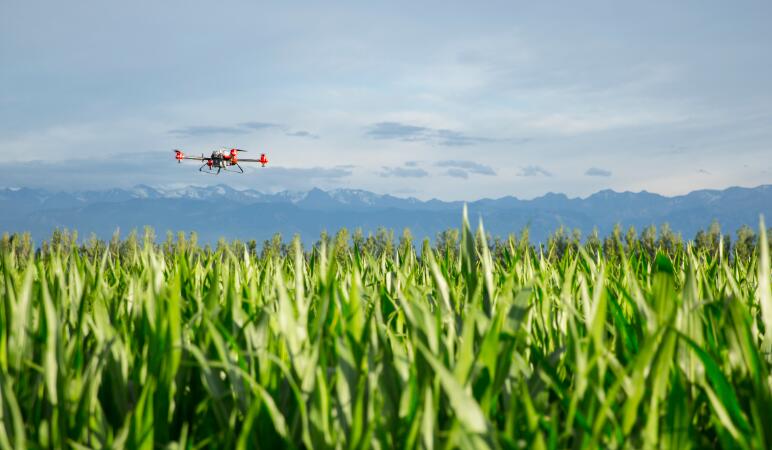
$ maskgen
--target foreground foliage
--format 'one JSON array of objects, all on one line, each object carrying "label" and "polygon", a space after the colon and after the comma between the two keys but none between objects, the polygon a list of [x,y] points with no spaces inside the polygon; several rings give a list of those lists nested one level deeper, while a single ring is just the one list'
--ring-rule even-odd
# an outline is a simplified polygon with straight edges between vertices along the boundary
[{"label": "foreground foliage", "polygon": [[182,247],[166,252],[147,242],[143,250],[118,257],[108,251],[95,255],[54,246],[41,254],[20,258],[11,247],[2,250],[0,264],[0,448],[57,447],[201,448],[206,447],[269,448],[286,447],[325,448],[703,448],[769,448],[772,444],[772,404],[770,366],[772,343],[772,305],[768,248],[762,223],[758,250],[734,257],[685,245],[675,251],[631,252],[621,247],[603,257],[603,249],[570,248],[558,258],[527,246],[507,245],[493,257],[481,231],[473,235],[464,218],[458,251],[433,251],[425,246],[420,259],[410,244],[379,253],[322,244],[306,255],[296,243],[288,255],[198,251]]}]

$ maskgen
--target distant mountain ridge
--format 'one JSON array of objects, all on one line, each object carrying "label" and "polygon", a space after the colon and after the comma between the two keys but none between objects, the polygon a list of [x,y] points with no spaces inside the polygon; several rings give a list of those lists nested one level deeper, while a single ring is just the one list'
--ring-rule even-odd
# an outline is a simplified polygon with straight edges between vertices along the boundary
[{"label": "distant mountain ridge", "polygon": [[[358,227],[369,233],[384,225],[398,233],[407,226],[417,238],[433,237],[441,230],[458,226],[463,202],[404,198],[351,189],[290,191],[268,194],[253,190],[237,190],[223,184],[206,187],[161,188],[139,185],[129,189],[110,189],[101,191],[55,192],[41,189],[19,188],[0,189],[0,232],[30,231],[36,240],[46,239],[55,228],[77,229],[82,238],[94,233],[107,239],[118,227],[125,232],[151,225],[161,237],[166,231],[196,231],[203,242],[214,242],[220,237],[264,240],[279,231],[287,238],[298,232],[307,243],[317,239],[322,230],[333,232],[344,226],[352,230]],[[550,193],[530,200],[522,200],[512,196],[467,202],[471,219],[483,218],[486,230],[495,236],[504,236],[528,227],[533,241],[543,241],[557,227],[578,228],[587,234],[596,226],[601,234],[607,234],[616,223],[641,229],[651,224],[667,224],[688,239],[717,219],[726,233],[732,233],[743,224],[757,228],[760,214],[772,219],[772,184],[753,188],[732,187],[722,190],[699,190],[680,196],[668,197],[644,191],[639,193],[603,190],[584,198],[570,198],[563,194]]]}]

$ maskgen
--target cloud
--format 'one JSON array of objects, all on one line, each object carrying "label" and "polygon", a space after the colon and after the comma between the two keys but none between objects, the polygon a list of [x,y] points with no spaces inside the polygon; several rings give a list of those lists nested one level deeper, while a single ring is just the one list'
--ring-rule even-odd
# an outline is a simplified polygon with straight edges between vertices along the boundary
[{"label": "cloud", "polygon": [[444,173],[447,175],[452,177],[459,178],[467,179],[468,177],[468,173],[466,170],[457,168],[450,168]]},{"label": "cloud", "polygon": [[169,133],[180,136],[200,136],[222,134],[245,134],[249,132],[247,129],[238,127],[226,126],[218,126],[204,125],[202,126],[192,126],[170,130]]},{"label": "cloud", "polygon": [[529,177],[541,176],[550,177],[553,175],[550,172],[543,168],[539,166],[535,165],[531,165],[522,168],[518,176]]},{"label": "cloud", "polygon": [[417,167],[418,165],[418,161],[407,161],[403,164],[407,167]]},{"label": "cloud", "polygon": [[410,125],[394,122],[381,122],[370,126],[365,133],[365,135],[374,139],[393,139],[406,141],[425,140],[428,138],[429,129],[424,127]]},{"label": "cloud", "polygon": [[585,173],[586,176],[601,177],[610,177],[613,173],[609,170],[604,169],[595,167],[590,167],[592,168],[587,169]]},{"label": "cloud", "polygon": [[375,139],[384,140],[396,140],[408,142],[427,142],[447,146],[466,146],[495,141],[495,139],[467,135],[458,131],[446,129],[438,129],[395,122],[378,122],[366,128],[365,136]]},{"label": "cloud", "polygon": [[317,135],[304,130],[300,130],[298,131],[290,132],[286,132],[285,135],[293,137],[302,137],[312,139],[317,139],[320,137]]},{"label": "cloud", "polygon": [[383,167],[379,175],[383,177],[417,178],[427,177],[430,174],[425,170],[420,168],[410,167]]},{"label": "cloud", "polygon": [[438,141],[441,145],[452,146],[466,146],[496,141],[494,139],[467,135],[456,131],[444,129],[436,130]]},{"label": "cloud", "polygon": [[446,167],[462,169],[470,173],[493,176],[497,174],[492,167],[472,161],[458,160],[443,160],[435,163],[436,166],[441,167]]},{"label": "cloud", "polygon": [[263,130],[268,129],[283,128],[281,125],[273,123],[252,121],[250,122],[245,122],[238,125],[239,127],[246,128],[254,130]]},{"label": "cloud", "polygon": [[308,131],[304,130],[300,130],[292,131],[290,127],[280,124],[268,122],[251,121],[238,124],[234,126],[202,125],[184,127],[170,130],[168,133],[180,136],[199,136],[229,134],[245,134],[257,131],[279,130],[283,131],[286,136],[314,139],[318,139],[319,136]]}]

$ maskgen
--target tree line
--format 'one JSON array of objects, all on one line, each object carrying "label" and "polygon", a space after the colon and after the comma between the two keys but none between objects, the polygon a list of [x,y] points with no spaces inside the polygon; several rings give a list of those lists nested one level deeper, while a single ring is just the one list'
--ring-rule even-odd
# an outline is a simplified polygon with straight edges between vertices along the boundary
[{"label": "tree line", "polygon": [[[714,220],[708,228],[699,230],[692,239],[686,240],[666,223],[659,227],[651,225],[639,232],[632,226],[624,230],[618,223],[607,236],[600,236],[597,227],[585,236],[579,229],[568,229],[562,226],[550,234],[546,242],[532,243],[529,238],[529,229],[525,228],[504,238],[477,231],[476,245],[487,245],[494,259],[500,260],[515,252],[532,252],[553,261],[583,250],[592,255],[601,255],[607,258],[628,254],[636,254],[654,257],[658,251],[671,256],[681,253],[688,244],[698,251],[731,259],[749,259],[756,250],[759,240],[757,232],[745,224],[733,235],[722,233],[720,224]],[[107,253],[114,257],[131,258],[145,246],[149,245],[169,255],[179,252],[206,253],[228,251],[260,258],[285,257],[294,247],[296,240],[303,246],[298,235],[287,241],[279,232],[261,243],[253,239],[246,241],[238,240],[226,241],[223,237],[213,246],[209,244],[200,245],[197,233],[167,232],[164,240],[159,241],[153,228],[145,227],[141,235],[134,229],[123,239],[117,230],[110,240],[103,240],[93,234],[81,241],[77,232],[64,229],[55,229],[50,238],[35,246],[29,233],[3,233],[0,239],[0,252],[13,252],[17,258],[26,259],[34,255],[41,257],[55,252],[62,253],[78,252],[83,256],[91,258],[101,257]],[[384,255],[388,257],[414,252],[418,257],[430,250],[444,258],[454,258],[459,254],[460,230],[453,227],[437,233],[433,243],[427,238],[422,239],[419,251],[411,231],[406,227],[397,239],[393,230],[382,227],[366,235],[359,227],[352,234],[344,227],[332,235],[324,230],[306,253],[324,247],[336,255],[343,255],[353,250],[379,258]],[[772,234],[772,227],[766,234]]]}]

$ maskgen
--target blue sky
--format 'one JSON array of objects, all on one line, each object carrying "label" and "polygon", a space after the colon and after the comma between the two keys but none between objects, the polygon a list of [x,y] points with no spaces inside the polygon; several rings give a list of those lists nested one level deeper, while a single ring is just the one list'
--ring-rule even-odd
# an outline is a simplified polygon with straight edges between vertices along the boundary
[{"label": "blue sky", "polygon": [[[95,1],[69,2],[2,0],[0,8],[0,186],[35,186],[59,189],[222,183],[264,191],[351,188],[423,198],[467,199],[513,195],[527,199],[550,191],[583,196],[604,188],[677,194],[703,188],[772,183],[772,4],[768,2],[548,2],[383,2],[309,2],[267,5],[254,2],[115,2]],[[177,166],[170,149],[181,148],[195,155],[221,146],[234,146],[269,154],[270,168],[251,170],[246,176],[208,177],[198,173],[194,164]]]}]

